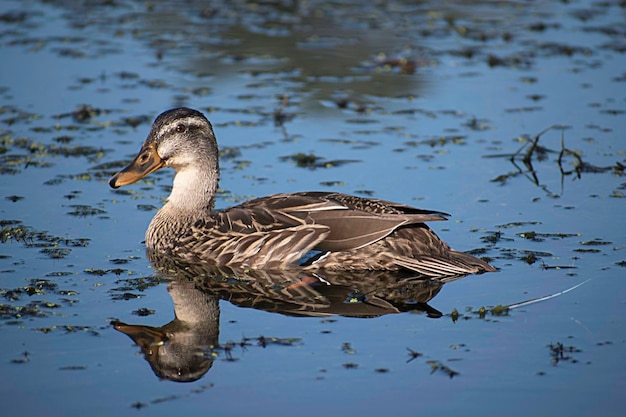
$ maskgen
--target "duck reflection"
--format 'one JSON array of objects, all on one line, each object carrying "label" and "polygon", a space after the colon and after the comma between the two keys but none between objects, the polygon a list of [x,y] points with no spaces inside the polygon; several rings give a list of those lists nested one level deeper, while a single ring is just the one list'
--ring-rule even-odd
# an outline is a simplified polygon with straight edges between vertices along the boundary
[{"label": "duck reflection", "polygon": [[189,382],[197,380],[209,371],[213,363],[216,350],[225,350],[228,358],[229,351],[219,344],[219,300],[225,300],[237,306],[278,313],[291,316],[320,317],[336,315],[350,317],[369,318],[409,311],[425,312],[431,318],[441,317],[442,313],[426,304],[437,295],[445,283],[462,278],[463,276],[434,280],[420,276],[379,271],[345,272],[328,271],[311,273],[300,269],[273,271],[231,269],[204,264],[190,264],[174,258],[149,253],[148,258],[152,263],[157,274],[170,281],[167,288],[174,305],[175,319],[160,327],[127,324],[117,321],[112,323],[115,329],[129,336],[139,347],[157,377],[178,382]]}]

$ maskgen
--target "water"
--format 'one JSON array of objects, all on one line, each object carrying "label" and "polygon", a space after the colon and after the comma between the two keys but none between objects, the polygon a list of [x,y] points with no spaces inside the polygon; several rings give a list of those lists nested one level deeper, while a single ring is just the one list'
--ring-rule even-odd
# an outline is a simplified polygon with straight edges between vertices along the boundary
[{"label": "water", "polygon": [[[1,248],[0,392],[6,412],[19,415],[83,415],[85,408],[95,415],[195,413],[210,410],[217,415],[353,413],[526,414],[619,415],[623,407],[624,285],[624,139],[624,7],[617,2],[522,3],[516,2],[389,3],[364,6],[358,2],[278,4],[158,2],[2,2],[0,24],[2,120],[0,207],[4,239]],[[198,321],[219,329],[219,345],[209,369],[195,382],[179,383],[159,379],[134,341],[113,328],[111,321],[172,330],[176,291],[154,271],[144,254],[143,233],[171,184],[171,172],[160,172],[136,185],[112,192],[105,181],[137,152],[156,114],[177,104],[198,108],[213,122],[223,154],[220,208],[250,197],[301,190],[330,190],[367,195],[454,214],[450,222],[432,224],[441,237],[459,250],[481,249],[501,271],[446,283],[427,305],[443,315],[435,320],[422,311],[393,311],[372,319],[344,316],[294,317],[247,306],[245,298],[219,301],[219,319]],[[557,297],[496,315],[489,309],[562,292],[582,282],[586,284]],[[531,139],[551,125],[565,126],[542,134],[537,145],[552,151],[532,154],[532,172],[521,161]],[[300,153],[336,162],[313,169],[298,167],[291,157]],[[216,301],[200,290],[193,312]],[[585,163],[579,177],[574,171],[579,160],[567,151],[558,164],[562,143]],[[508,157],[527,144],[513,164]]]}]

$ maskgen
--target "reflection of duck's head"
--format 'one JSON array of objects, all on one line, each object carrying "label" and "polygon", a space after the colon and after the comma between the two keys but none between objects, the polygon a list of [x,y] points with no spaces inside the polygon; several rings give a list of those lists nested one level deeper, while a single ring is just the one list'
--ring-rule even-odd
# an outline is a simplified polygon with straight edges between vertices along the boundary
[{"label": "reflection of duck's head", "polygon": [[176,315],[176,319],[161,327],[155,327],[139,325],[130,325],[118,321],[113,323],[115,329],[129,336],[141,349],[145,358],[150,364],[153,371],[158,377],[178,382],[190,382],[199,379],[210,369],[214,361],[209,349],[217,344],[219,332],[219,301],[216,296],[196,290],[192,282],[176,281],[169,284],[168,290],[173,299]]},{"label": "reflection of duck's head", "polygon": [[[143,146],[131,164],[113,176],[108,184],[114,188],[131,184],[163,167],[172,167],[176,172],[172,190],[167,202],[150,223],[146,235],[146,244],[149,249],[191,261],[202,261],[214,264],[256,269],[283,269],[301,265],[310,270],[324,269],[343,270],[409,270],[429,278],[437,278],[495,271],[489,264],[468,254],[453,250],[427,226],[425,222],[446,220],[447,214],[386,201],[331,192],[306,192],[273,195],[252,200],[224,211],[213,212],[219,177],[218,146],[210,123],[200,111],[186,108],[176,108],[165,112],[157,117]],[[320,255],[303,260],[311,250],[318,251]]]}]

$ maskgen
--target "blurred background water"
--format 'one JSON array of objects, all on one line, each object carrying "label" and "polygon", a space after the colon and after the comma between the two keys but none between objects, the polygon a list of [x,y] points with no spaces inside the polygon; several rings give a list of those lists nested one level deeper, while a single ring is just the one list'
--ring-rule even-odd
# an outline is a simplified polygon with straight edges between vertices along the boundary
[{"label": "blurred background water", "polygon": [[[385,413],[510,414],[622,415],[625,372],[622,356],[625,340],[624,260],[625,236],[624,183],[626,88],[626,14],[623,2],[372,1],[210,1],[2,1],[0,9],[0,127],[1,314],[0,393],[7,414],[104,415],[146,412],[157,414],[213,412],[217,415]],[[302,190],[333,190],[386,199],[453,214],[452,220],[432,227],[457,250],[480,250],[500,271],[444,284],[427,304],[443,316],[434,320],[420,310],[363,318],[341,316],[293,317],[219,300],[219,349],[209,354],[213,363],[199,379],[186,385],[158,378],[140,348],[110,324],[116,320],[146,328],[170,328],[178,289],[152,268],[142,242],[146,226],[170,190],[172,173],[164,170],[127,189],[111,191],[105,181],[136,154],[156,114],[178,105],[198,108],[212,121],[222,152],[219,209],[255,196]],[[491,308],[555,294],[583,282],[587,283],[566,294],[502,314]],[[557,126],[541,135],[528,165],[522,161],[536,136],[550,126]]]}]

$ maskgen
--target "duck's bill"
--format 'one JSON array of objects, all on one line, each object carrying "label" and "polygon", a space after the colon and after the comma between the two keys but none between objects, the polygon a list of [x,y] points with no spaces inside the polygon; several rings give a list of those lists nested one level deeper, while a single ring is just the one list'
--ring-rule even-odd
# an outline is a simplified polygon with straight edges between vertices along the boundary
[{"label": "duck's bill", "polygon": [[117,188],[134,183],[161,168],[165,165],[165,161],[158,155],[154,146],[151,143],[150,145],[144,146],[132,162],[126,167],[112,177],[109,181],[109,185],[113,188]]},{"label": "duck's bill", "polygon": [[115,329],[125,334],[131,338],[140,346],[157,346],[163,342],[167,338],[164,332],[156,328],[139,325],[131,325],[117,321],[112,323]]}]

